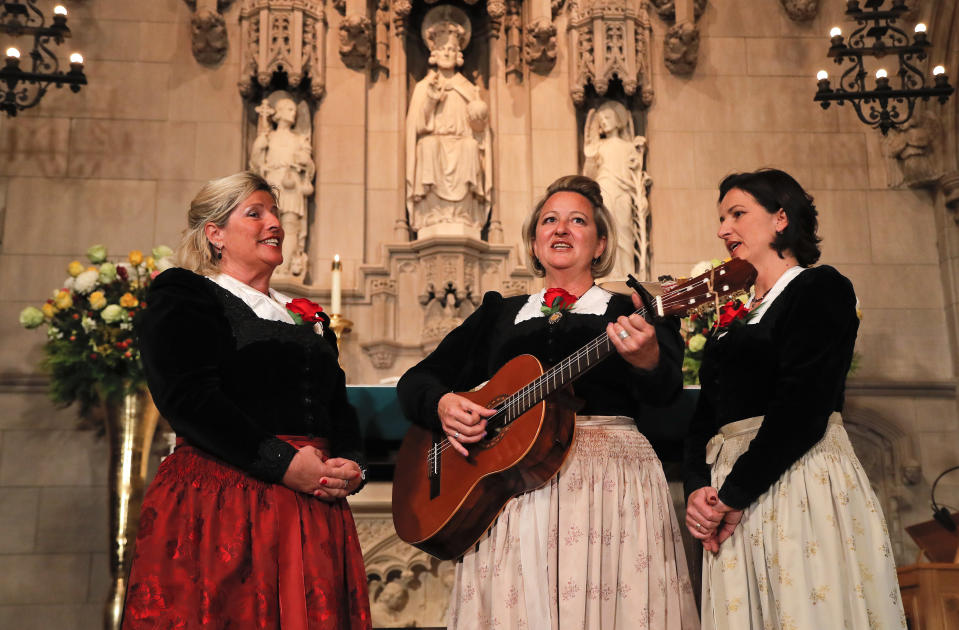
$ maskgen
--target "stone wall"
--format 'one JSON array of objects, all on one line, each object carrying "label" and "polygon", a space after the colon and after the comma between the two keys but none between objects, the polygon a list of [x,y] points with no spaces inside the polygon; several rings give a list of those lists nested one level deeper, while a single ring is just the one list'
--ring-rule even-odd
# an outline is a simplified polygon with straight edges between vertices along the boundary
[{"label": "stone wall", "polygon": [[[243,107],[238,91],[238,1],[224,11],[231,45],[224,61],[211,67],[198,64],[190,52],[190,8],[181,0],[86,0],[68,2],[74,47],[84,52],[89,83],[79,94],[53,89],[39,107],[0,121],[0,562],[0,628],[98,628],[107,575],[105,441],[78,423],[72,410],[57,411],[47,402],[37,373],[43,334],[21,330],[16,316],[23,307],[41,302],[64,276],[65,265],[97,241],[117,255],[177,240],[187,204],[203,181],[243,167]],[[709,3],[698,24],[701,35],[698,65],[690,77],[669,74],[662,59],[662,38],[668,24],[653,16],[653,103],[646,115],[652,212],[653,274],[685,274],[697,260],[725,255],[716,234],[716,184],[727,172],[773,165],[792,172],[815,196],[821,215],[823,259],[854,280],[864,317],[857,348],[862,364],[850,388],[849,412],[894,447],[895,460],[877,466],[898,505],[897,527],[928,519],[928,485],[944,468],[959,463],[954,355],[945,309],[951,275],[940,270],[953,260],[959,225],[925,189],[888,189],[894,179],[876,133],[860,123],[848,106],[823,111],[813,101],[816,70],[826,66],[827,29],[842,22],[843,1],[827,0],[811,23],[794,23],[775,1],[725,0]],[[314,119],[317,151],[317,209],[310,249],[317,271],[307,292],[325,303],[329,296],[329,259],[337,252],[344,256],[344,312],[357,324],[343,342],[343,364],[352,383],[369,383],[400,374],[418,358],[414,350],[378,367],[363,349],[377,321],[365,281],[370,266],[386,266],[403,198],[402,132],[407,90],[401,46],[392,38],[390,73],[373,76],[345,68],[337,53],[338,12],[328,8],[327,91]],[[495,134],[497,202],[510,269],[521,266],[517,232],[527,210],[552,178],[578,168],[576,113],[569,96],[564,14],[559,15],[558,61],[546,77],[526,72],[522,82],[490,77],[492,123]],[[423,322],[417,306],[393,314],[400,338],[415,338]],[[941,501],[958,504],[959,474],[942,482]],[[900,564],[911,560],[915,552],[901,530]],[[413,297],[424,288],[406,280],[395,290]]]}]

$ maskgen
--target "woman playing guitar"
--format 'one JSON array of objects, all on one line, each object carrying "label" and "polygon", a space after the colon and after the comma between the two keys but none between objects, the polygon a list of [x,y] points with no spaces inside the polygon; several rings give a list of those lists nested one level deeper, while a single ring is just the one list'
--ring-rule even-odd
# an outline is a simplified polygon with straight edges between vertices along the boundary
[{"label": "woman playing guitar", "polygon": [[496,412],[450,391],[465,391],[489,379],[511,358],[528,353],[548,367],[605,331],[617,352],[576,381],[575,391],[583,407],[577,412],[573,445],[559,473],[542,487],[510,499],[491,527],[458,563],[450,607],[449,628],[655,628],[682,630],[699,627],[679,531],[661,464],[646,438],[635,429],[640,403],[666,404],[681,391],[682,341],[670,324],[651,324],[632,312],[640,303],[606,291],[593,283],[613,268],[615,229],[596,182],[578,174],[556,179],[526,220],[523,231],[530,267],[550,288],[533,295],[505,298],[494,292],[487,293],[480,308],[442,341],[436,350],[404,375],[397,390],[406,415],[416,424],[443,435],[459,457],[471,458],[470,450],[497,438],[486,420]]}]

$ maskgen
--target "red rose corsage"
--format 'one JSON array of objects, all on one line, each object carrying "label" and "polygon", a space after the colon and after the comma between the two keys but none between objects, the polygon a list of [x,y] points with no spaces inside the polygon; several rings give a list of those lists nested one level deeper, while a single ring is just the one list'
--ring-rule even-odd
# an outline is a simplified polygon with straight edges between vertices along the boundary
[{"label": "red rose corsage", "polygon": [[747,322],[750,311],[739,299],[734,300],[730,300],[720,307],[719,315],[713,326],[713,333],[730,328],[735,324],[743,325]]},{"label": "red rose corsage", "polygon": [[549,288],[545,292],[541,310],[548,318],[549,323],[553,324],[560,320],[564,311],[573,309],[578,298],[561,288]]},{"label": "red rose corsage", "polygon": [[304,324],[313,325],[319,335],[323,333],[323,326],[328,326],[331,318],[324,312],[321,306],[305,298],[296,298],[285,305],[288,311],[296,324]]}]

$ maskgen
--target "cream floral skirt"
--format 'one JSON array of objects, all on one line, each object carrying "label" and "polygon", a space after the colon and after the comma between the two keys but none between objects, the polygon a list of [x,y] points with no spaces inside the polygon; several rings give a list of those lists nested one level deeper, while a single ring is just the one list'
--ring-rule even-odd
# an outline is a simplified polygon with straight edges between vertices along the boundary
[{"label": "cream floral skirt", "polygon": [[638,432],[630,417],[588,416],[577,418],[574,445],[561,471],[545,486],[511,500],[483,538],[457,564],[450,604],[449,629],[615,630],[627,629],[696,630],[699,626],[682,543],[661,463],[646,438]]},{"label": "cream floral skirt", "polygon": [[[807,630],[816,629],[857,630],[897,630],[906,628],[888,532],[877,499],[849,441],[838,414],[833,414],[824,437],[744,512],[743,519],[731,537],[721,545],[719,555],[704,551],[702,610],[703,630]],[[719,487],[755,435],[761,419],[749,430],[737,432],[724,440],[712,469],[712,485]]]}]

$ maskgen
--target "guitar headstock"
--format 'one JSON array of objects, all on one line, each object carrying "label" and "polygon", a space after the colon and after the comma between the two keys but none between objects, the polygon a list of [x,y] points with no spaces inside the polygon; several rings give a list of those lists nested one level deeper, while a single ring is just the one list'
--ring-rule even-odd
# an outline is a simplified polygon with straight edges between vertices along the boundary
[{"label": "guitar headstock", "polygon": [[666,315],[684,316],[691,311],[696,311],[715,303],[718,299],[721,303],[727,297],[743,291],[754,282],[757,272],[751,264],[743,260],[733,258],[723,264],[693,278],[684,281],[664,290],[662,297],[663,310]]}]

